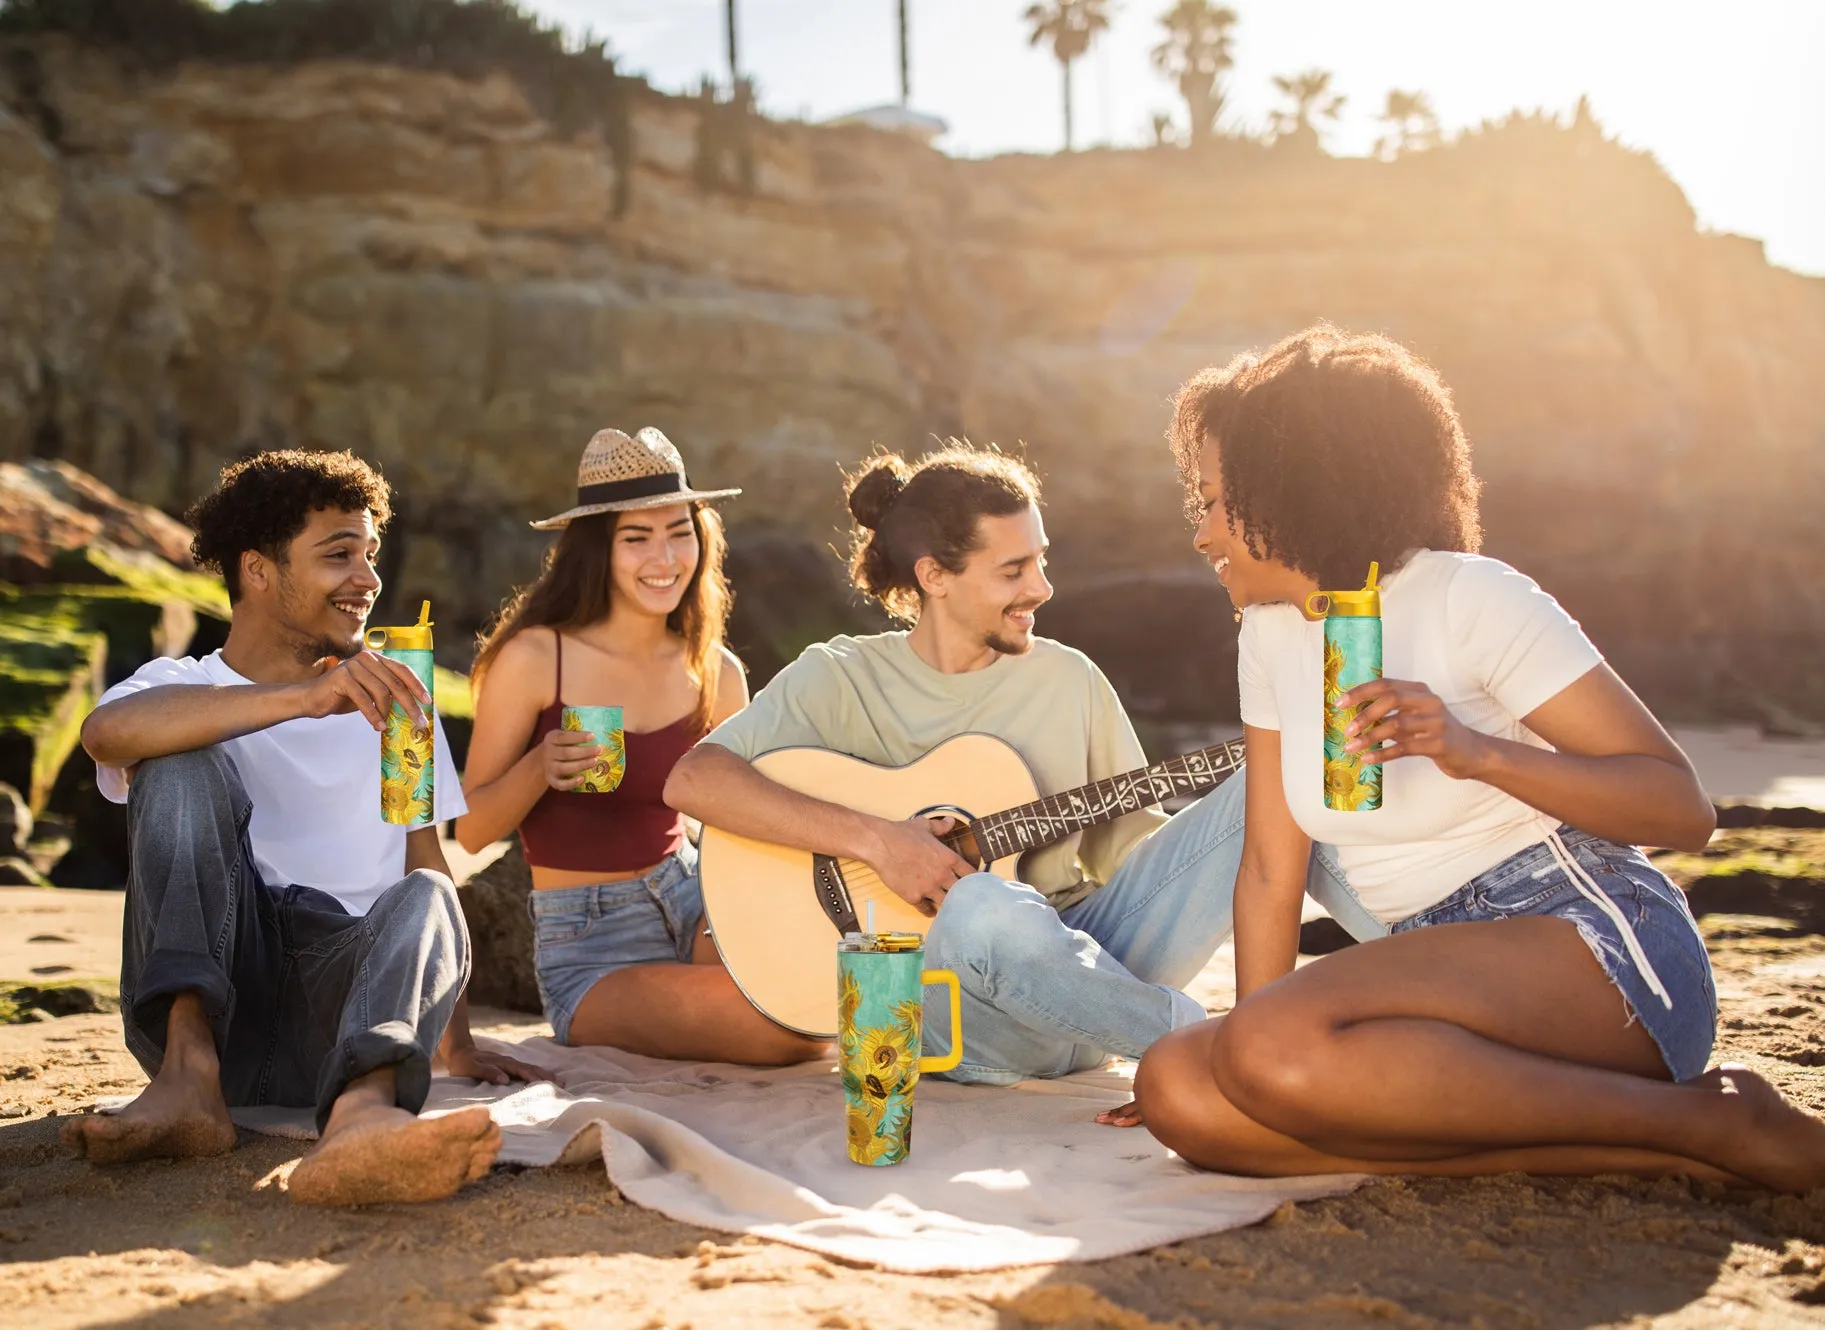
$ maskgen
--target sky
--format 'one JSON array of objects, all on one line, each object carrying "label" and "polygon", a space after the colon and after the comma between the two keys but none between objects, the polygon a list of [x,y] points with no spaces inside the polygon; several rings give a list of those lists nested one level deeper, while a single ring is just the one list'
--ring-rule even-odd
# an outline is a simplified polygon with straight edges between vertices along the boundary
[{"label": "sky", "polygon": [[[1373,120],[1390,88],[1425,91],[1448,132],[1523,107],[1568,112],[1583,93],[1607,132],[1656,156],[1685,191],[1704,227],[1762,238],[1771,262],[1825,276],[1825,0],[1537,0],[1524,7],[1484,0],[1227,0],[1239,13],[1228,125],[1260,129],[1277,103],[1270,77],[1315,67],[1329,70],[1348,103],[1327,142],[1333,153],[1365,153],[1383,128]],[[912,105],[949,122],[939,148],[959,155],[1054,151],[1063,143],[1060,72],[1048,49],[1028,46],[1023,0],[911,0]],[[819,119],[898,99],[896,0],[738,0],[740,57],[770,115]],[[725,78],[724,0],[520,0],[524,6],[580,35],[586,28],[607,37],[623,68],[670,92],[691,89],[706,72]],[[1148,60],[1167,0],[1116,0],[1113,27],[1075,68],[1077,144],[1150,142],[1155,112],[1184,112],[1176,93]]]}]

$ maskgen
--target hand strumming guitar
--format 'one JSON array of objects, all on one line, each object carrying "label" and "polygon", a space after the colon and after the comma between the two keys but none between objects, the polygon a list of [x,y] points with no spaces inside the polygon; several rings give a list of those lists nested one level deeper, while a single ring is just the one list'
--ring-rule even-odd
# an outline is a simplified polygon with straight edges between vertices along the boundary
[{"label": "hand strumming guitar", "polygon": [[978,870],[939,839],[957,825],[953,819],[915,817],[899,822],[882,821],[878,826],[879,849],[867,859],[889,889],[927,916],[934,916],[954,881]]}]

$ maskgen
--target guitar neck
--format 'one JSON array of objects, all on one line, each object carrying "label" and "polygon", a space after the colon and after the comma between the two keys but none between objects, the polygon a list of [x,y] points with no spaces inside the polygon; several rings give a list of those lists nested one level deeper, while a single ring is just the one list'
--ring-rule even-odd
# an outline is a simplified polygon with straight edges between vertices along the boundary
[{"label": "guitar neck", "polygon": [[968,828],[985,863],[1053,844],[1077,832],[1177,797],[1192,797],[1210,790],[1243,764],[1244,742],[1238,739],[1173,758],[977,819]]}]

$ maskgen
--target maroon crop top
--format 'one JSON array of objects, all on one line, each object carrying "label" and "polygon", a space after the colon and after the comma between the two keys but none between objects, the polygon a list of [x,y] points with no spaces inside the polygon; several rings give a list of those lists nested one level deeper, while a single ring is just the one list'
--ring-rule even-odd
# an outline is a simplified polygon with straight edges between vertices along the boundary
[{"label": "maroon crop top", "polygon": [[[683,816],[663,803],[663,789],[672,767],[700,738],[688,716],[659,730],[641,733],[624,731],[625,764],[622,782],[609,795],[547,789],[523,819],[520,829],[525,859],[532,866],[572,871],[628,872],[649,868],[679,850],[684,841]],[[557,637],[557,664],[553,703],[541,712],[531,743],[535,747],[549,731],[560,728],[562,707],[562,634]]]}]

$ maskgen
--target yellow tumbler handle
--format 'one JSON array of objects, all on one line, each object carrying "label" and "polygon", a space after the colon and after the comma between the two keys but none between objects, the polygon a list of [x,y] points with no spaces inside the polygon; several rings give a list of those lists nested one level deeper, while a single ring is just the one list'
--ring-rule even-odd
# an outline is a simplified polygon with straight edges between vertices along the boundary
[{"label": "yellow tumbler handle", "polygon": [[950,1053],[944,1058],[921,1057],[918,1068],[921,1074],[946,1071],[956,1068],[960,1063],[963,1054],[960,991],[958,978],[953,971],[938,969],[921,971],[921,985],[941,984],[949,988],[950,1020]]}]

